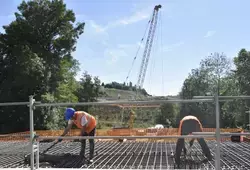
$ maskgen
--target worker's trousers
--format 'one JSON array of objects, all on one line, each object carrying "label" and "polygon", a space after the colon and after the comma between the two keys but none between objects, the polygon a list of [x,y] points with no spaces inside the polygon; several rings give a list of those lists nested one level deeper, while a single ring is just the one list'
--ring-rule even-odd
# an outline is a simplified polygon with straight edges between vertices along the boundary
[{"label": "worker's trousers", "polygon": [[[90,159],[92,159],[94,155],[94,149],[95,145],[94,143],[94,139],[89,139],[89,147],[90,151],[89,156],[90,154]],[[83,156],[85,155],[86,141],[86,139],[82,139],[81,142],[81,148],[80,155]],[[82,133],[82,136],[95,136],[95,129],[97,128],[94,128],[90,133],[86,133],[86,131],[83,135]]]},{"label": "worker's trousers", "polygon": [[[193,132],[201,132],[201,129],[199,123],[195,120],[185,120],[182,125],[181,130],[181,135],[188,135]],[[184,154],[186,154],[185,141],[185,139],[183,138],[179,138],[177,141],[176,148],[175,161],[179,166],[180,162],[180,158],[182,150],[184,150]],[[204,154],[208,159],[208,160],[212,160],[212,158],[210,150],[205,141],[204,138],[199,138],[197,139],[201,147]],[[191,139],[190,144],[193,142]]]}]

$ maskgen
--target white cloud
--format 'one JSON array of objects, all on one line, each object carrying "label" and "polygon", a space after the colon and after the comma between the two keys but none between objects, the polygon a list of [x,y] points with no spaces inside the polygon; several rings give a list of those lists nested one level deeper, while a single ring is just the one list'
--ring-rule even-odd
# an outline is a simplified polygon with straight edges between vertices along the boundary
[{"label": "white cloud", "polygon": [[136,49],[140,46],[140,48],[144,48],[144,44],[140,42],[135,42],[137,43],[125,44],[118,44],[117,47],[121,49],[127,50]]},{"label": "white cloud", "polygon": [[208,31],[204,37],[205,38],[207,38],[212,36],[217,32],[215,31]]},{"label": "white cloud", "polygon": [[146,13],[143,11],[138,11],[140,12],[136,12],[135,14],[125,18],[121,19],[117,21],[116,21],[118,25],[126,25],[135,23],[143,20],[149,18],[150,14],[151,13]]},{"label": "white cloud", "polygon": [[75,16],[77,19],[82,18],[87,18],[87,16],[83,14],[75,14]]},{"label": "white cloud", "polygon": [[[144,44],[139,43],[141,42],[135,42],[137,43],[125,44],[117,44],[116,47],[109,47],[105,50],[104,54],[107,59],[107,61],[106,59],[107,64],[115,64],[119,59],[123,57],[128,57],[132,55],[130,53],[136,54],[136,51],[140,45],[142,49],[144,46]],[[107,42],[103,42],[102,41],[103,45],[107,46]],[[131,59],[132,61],[132,58]]]},{"label": "white cloud", "polygon": [[171,51],[180,46],[184,44],[184,42],[182,41],[179,42],[174,44],[168,45],[164,45],[162,49],[164,51]]},{"label": "white cloud", "polygon": [[96,33],[100,33],[105,32],[106,28],[101,26],[101,25],[96,24],[95,21],[91,20],[90,19],[89,23],[92,28],[94,28],[94,29]]},{"label": "white cloud", "polygon": [[143,43],[139,42],[136,44],[141,47],[139,48],[144,48],[145,46]]},{"label": "white cloud", "polygon": [[106,63],[110,65],[111,64],[115,64],[119,59],[119,58],[123,57],[127,57],[129,55],[122,49],[106,49],[104,53],[105,57],[107,58]]},{"label": "white cloud", "polygon": [[100,25],[95,22],[96,21],[90,20],[86,21],[87,24],[88,22],[91,26],[91,27],[95,29],[96,33],[103,33],[107,31],[109,29],[114,28],[120,26],[124,26],[136,23],[149,18],[151,14],[152,8],[145,8],[147,9],[142,9],[133,13],[132,15],[125,17],[120,18],[120,19],[109,22],[107,25]]}]

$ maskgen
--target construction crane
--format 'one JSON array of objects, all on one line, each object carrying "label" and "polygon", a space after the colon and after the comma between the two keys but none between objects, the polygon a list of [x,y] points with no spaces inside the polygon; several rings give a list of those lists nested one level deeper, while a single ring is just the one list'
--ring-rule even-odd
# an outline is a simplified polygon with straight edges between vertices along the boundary
[{"label": "construction crane", "polygon": [[148,63],[150,56],[152,46],[156,29],[158,18],[158,13],[159,9],[163,6],[159,5],[156,5],[154,8],[153,14],[152,17],[149,22],[150,22],[150,25],[148,34],[146,42],[144,51],[142,60],[138,77],[137,86],[138,89],[142,89],[143,87],[144,81],[146,74]]}]

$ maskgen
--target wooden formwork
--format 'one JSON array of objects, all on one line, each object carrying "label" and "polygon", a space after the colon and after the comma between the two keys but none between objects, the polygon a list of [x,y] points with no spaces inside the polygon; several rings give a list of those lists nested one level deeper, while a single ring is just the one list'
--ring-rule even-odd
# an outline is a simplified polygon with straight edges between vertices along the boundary
[{"label": "wooden formwork", "polygon": [[[171,128],[155,129],[151,129],[136,128],[132,129],[97,129],[96,131],[96,135],[99,136],[168,136],[177,135],[178,131],[178,128]],[[21,140],[28,140],[28,138],[25,139],[23,135],[29,135],[29,130],[25,132],[15,133],[9,134],[9,136],[0,137],[1,142],[2,141],[9,141],[14,140],[12,141]],[[63,132],[63,130],[35,130],[36,134],[40,136],[60,136]],[[231,128],[227,128],[229,129],[221,129],[221,132],[230,132],[232,133],[241,131],[241,129]],[[80,132],[79,129],[73,129],[69,132],[68,136],[78,136]],[[203,128],[204,133],[205,132],[215,132],[216,128]],[[173,138],[163,139],[169,141],[175,140],[173,141],[177,140]],[[221,141],[230,140],[230,138],[222,138]],[[214,140],[214,138],[206,138],[206,140]]]}]

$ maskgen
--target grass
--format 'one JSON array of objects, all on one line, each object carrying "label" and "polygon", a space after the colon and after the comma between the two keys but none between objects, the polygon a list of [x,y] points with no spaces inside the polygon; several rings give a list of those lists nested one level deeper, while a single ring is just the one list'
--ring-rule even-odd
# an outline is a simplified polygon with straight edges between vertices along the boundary
[{"label": "grass", "polygon": [[[116,89],[112,88],[105,88],[104,90],[106,94],[106,97],[104,98],[109,99],[118,99],[118,95],[120,95],[120,99],[132,99],[136,97],[136,93],[135,91],[123,90]],[[147,97],[141,94],[139,94],[139,97],[141,98],[145,98]]]}]

